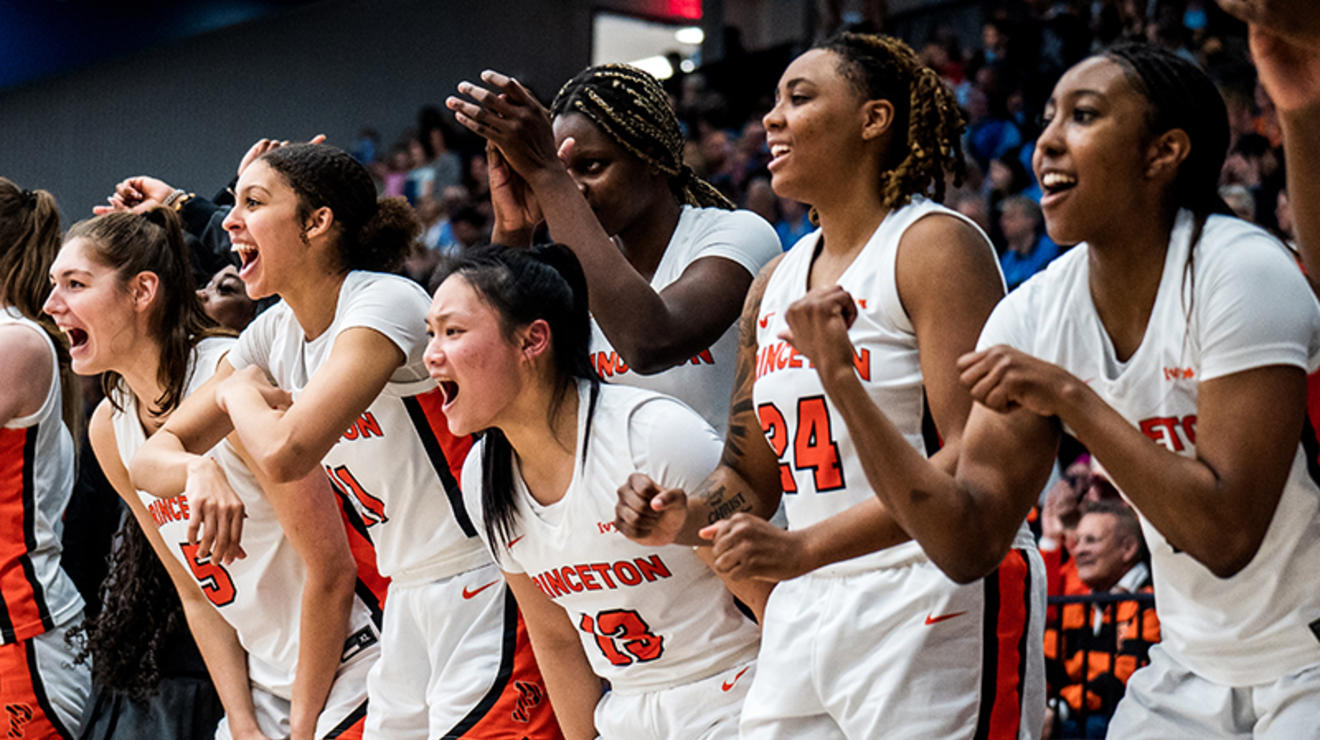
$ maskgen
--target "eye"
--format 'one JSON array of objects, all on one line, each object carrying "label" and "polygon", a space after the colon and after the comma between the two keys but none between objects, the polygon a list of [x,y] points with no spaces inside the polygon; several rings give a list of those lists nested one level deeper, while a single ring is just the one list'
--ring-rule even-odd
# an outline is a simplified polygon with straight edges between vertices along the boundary
[{"label": "eye", "polygon": [[811,100],[811,97],[807,95],[799,93],[794,93],[789,96],[789,100],[792,105],[801,105]]},{"label": "eye", "polygon": [[445,327],[444,332],[445,336],[450,337],[454,337],[460,335],[463,331],[455,327]]},{"label": "eye", "polygon": [[1088,124],[1098,117],[1099,113],[1094,109],[1086,107],[1075,107],[1072,112],[1072,120],[1080,124]]},{"label": "eye", "polygon": [[578,166],[579,172],[590,175],[598,174],[605,168],[605,164],[604,160],[598,159],[589,159],[581,162]]},{"label": "eye", "polygon": [[260,202],[253,198],[249,197],[244,199],[244,205],[250,209],[259,206]]}]

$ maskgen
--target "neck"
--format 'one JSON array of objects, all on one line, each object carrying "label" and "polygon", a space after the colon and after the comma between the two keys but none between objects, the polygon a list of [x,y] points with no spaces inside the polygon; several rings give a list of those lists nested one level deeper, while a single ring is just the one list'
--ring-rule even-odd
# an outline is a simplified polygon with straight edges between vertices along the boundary
[{"label": "neck", "polygon": [[1088,242],[1089,289],[1098,314],[1121,360],[1127,360],[1141,343],[1159,289],[1176,212],[1165,208],[1154,223],[1144,222]]},{"label": "neck", "polygon": [[518,458],[524,480],[535,499],[542,504],[551,504],[561,499],[571,481],[577,453],[577,417],[580,402],[575,381],[565,391],[561,402],[552,417],[550,413],[554,399],[553,384],[539,383],[528,386],[508,412],[507,418],[498,423]]},{"label": "neck", "polygon": [[882,170],[877,161],[867,158],[853,172],[831,179],[838,185],[833,190],[813,199],[824,239],[824,252],[836,256],[853,255],[863,247],[889,212],[884,206],[879,184]]},{"label": "neck", "polygon": [[158,377],[163,346],[159,340],[153,337],[145,339],[135,345],[133,352],[127,354],[127,359],[111,370],[120,374],[130,391],[138,401],[141,417],[149,419],[156,402],[165,391],[165,385],[160,382]]},{"label": "neck", "polygon": [[291,308],[308,341],[314,340],[328,329],[334,318],[338,303],[340,290],[347,275],[347,270],[334,271],[323,268],[312,268],[315,272],[302,281],[280,292],[280,296]]},{"label": "neck", "polygon": [[649,280],[653,276],[678,224],[682,207],[667,190],[654,209],[648,211],[648,217],[639,219],[613,236],[620,249],[633,267]]}]

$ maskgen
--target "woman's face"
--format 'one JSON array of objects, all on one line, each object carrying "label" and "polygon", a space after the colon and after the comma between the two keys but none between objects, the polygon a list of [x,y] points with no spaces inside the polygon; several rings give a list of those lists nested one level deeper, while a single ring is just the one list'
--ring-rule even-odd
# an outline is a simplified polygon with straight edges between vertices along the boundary
[{"label": "woman's face", "polygon": [[1058,82],[1044,110],[1045,128],[1038,139],[1033,156],[1033,169],[1044,193],[1041,205],[1049,237],[1059,244],[1071,244],[1096,239],[1123,223],[1115,214],[1131,214],[1148,207],[1146,185],[1147,101],[1129,82],[1120,64],[1105,57],[1091,57],[1069,69]]},{"label": "woman's face", "polygon": [[437,289],[427,319],[430,338],[424,356],[430,376],[436,381],[444,395],[444,411],[451,434],[466,435],[499,425],[504,411],[513,404],[524,385],[523,356],[515,342],[507,336],[497,311],[459,274],[448,277]]},{"label": "woman's face", "polygon": [[257,299],[280,293],[281,281],[305,269],[309,250],[298,215],[298,196],[281,175],[262,160],[256,160],[243,171],[234,189],[236,204],[222,223],[231,238],[232,249],[243,260],[238,275],[246,287],[248,296]]},{"label": "woman's face", "polygon": [[553,128],[557,148],[570,138],[575,141],[566,161],[567,169],[606,232],[612,236],[626,230],[653,211],[656,197],[672,198],[665,177],[604,134],[590,119],[579,113],[565,113],[554,119]]},{"label": "woman's face", "polygon": [[72,370],[81,375],[93,375],[110,370],[118,370],[134,355],[139,334],[134,298],[117,271],[97,260],[90,239],[74,238],[64,244],[52,265],[50,273],[53,288],[42,309],[69,338]]},{"label": "woman's face", "polygon": [[774,192],[781,197],[812,204],[820,204],[822,193],[840,187],[840,173],[850,171],[864,156],[862,97],[853,85],[839,73],[840,56],[831,51],[814,48],[795,59],[783,73],[777,86],[775,106],[763,118],[771,159],[768,165]]},{"label": "woman's face", "polygon": [[240,332],[255,317],[257,303],[248,297],[244,284],[239,277],[238,269],[232,265],[227,265],[214,274],[206,286],[196,292],[207,315],[224,327]]}]

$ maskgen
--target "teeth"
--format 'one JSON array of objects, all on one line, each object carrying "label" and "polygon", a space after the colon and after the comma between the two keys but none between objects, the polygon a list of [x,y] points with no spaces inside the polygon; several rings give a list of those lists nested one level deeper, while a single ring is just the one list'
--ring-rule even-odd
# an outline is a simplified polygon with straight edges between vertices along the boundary
[{"label": "teeth", "polygon": [[240,254],[249,254],[257,252],[257,248],[254,245],[234,243],[231,247],[231,251]]},{"label": "teeth", "polygon": [[777,157],[781,155],[785,154],[789,151],[789,147],[786,145],[775,145],[770,148],[770,152],[773,157]]},{"label": "teeth", "polygon": [[1057,188],[1076,184],[1076,179],[1071,176],[1056,172],[1050,172],[1043,175],[1041,181],[1042,186],[1048,188]]}]

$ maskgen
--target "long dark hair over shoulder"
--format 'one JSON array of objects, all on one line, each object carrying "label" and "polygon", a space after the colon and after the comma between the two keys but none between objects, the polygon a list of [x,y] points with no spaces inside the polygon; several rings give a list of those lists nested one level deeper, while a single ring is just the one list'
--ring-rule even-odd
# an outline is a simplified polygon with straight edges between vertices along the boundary
[{"label": "long dark hair over shoulder", "polygon": [[[587,417],[588,437],[600,382],[588,354],[591,335],[586,278],[576,257],[566,246],[551,244],[522,250],[495,245],[469,250],[444,265],[436,278],[441,282],[453,275],[461,276],[498,314],[506,335],[539,319],[545,320],[550,330],[555,389],[548,415],[553,418],[570,392],[576,392],[577,382],[586,381],[591,388]],[[501,430],[493,428],[484,432],[482,505],[486,532],[492,542],[508,538],[514,527],[516,511],[513,494],[513,449]],[[581,451],[584,460],[587,453],[586,444]]]}]

